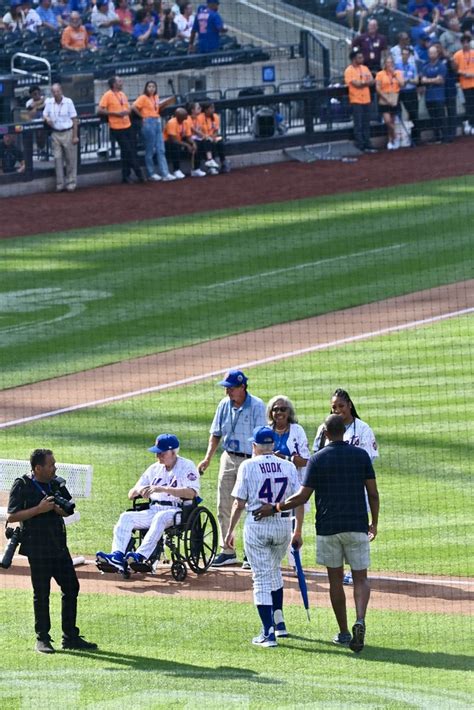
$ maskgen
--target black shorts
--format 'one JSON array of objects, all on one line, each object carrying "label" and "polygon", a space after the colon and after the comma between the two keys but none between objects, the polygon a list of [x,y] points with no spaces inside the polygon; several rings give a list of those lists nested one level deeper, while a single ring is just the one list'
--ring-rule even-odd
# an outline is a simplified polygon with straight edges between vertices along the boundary
[{"label": "black shorts", "polygon": [[381,114],[388,113],[393,115],[397,115],[399,112],[399,105],[397,104],[396,106],[381,104],[379,102],[378,107],[378,112]]}]

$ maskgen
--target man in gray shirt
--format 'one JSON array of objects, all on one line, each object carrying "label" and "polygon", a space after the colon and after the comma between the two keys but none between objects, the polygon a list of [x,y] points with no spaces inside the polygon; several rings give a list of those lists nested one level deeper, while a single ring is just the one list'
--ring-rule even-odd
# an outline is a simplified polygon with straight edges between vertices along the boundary
[{"label": "man in gray shirt", "polygon": [[440,43],[448,56],[452,57],[453,54],[461,48],[461,43],[460,39],[461,37],[460,24],[458,18],[455,17],[450,19],[448,25],[448,29],[443,32],[440,36]]},{"label": "man in gray shirt", "polygon": [[222,439],[223,451],[220,459],[217,506],[222,552],[214,559],[213,567],[236,564],[237,558],[234,550],[225,546],[224,541],[229,525],[233,499],[231,494],[235,484],[238,469],[243,460],[251,457],[252,451],[250,440],[255,427],[266,425],[266,407],[262,400],[250,394],[247,390],[248,379],[241,370],[230,370],[224,379],[218,384],[226,389],[226,396],[219,402],[210,430],[210,436],[206,455],[197,467],[201,475],[207,469]]}]

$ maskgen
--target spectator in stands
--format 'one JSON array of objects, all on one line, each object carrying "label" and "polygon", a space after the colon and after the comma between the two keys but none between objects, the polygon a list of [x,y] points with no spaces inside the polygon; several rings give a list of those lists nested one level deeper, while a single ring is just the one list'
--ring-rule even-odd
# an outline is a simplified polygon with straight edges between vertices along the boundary
[{"label": "spectator in stands", "polygon": [[410,0],[407,6],[407,10],[408,14],[425,21],[432,22],[435,24],[439,22],[439,11],[431,0]]},{"label": "spectator in stands", "polygon": [[200,53],[210,53],[217,52],[219,48],[220,38],[221,34],[227,32],[227,28],[225,27],[221,16],[218,11],[219,5],[219,0],[207,0],[207,5],[200,5],[197,10],[190,38],[189,52],[195,51],[195,40],[198,35],[198,49]]},{"label": "spectator in stands", "polygon": [[354,125],[354,141],[357,148],[363,152],[371,153],[376,151],[372,146],[370,140],[370,128],[371,100],[370,89],[375,83],[374,79],[369,69],[364,63],[364,56],[361,50],[357,49],[353,49],[350,54],[351,63],[346,69],[344,75],[344,81],[348,88],[349,100],[352,110]]},{"label": "spectator in stands", "polygon": [[114,32],[114,28],[120,24],[120,21],[115,11],[113,4],[108,2],[110,0],[97,0],[96,6],[93,8],[91,16],[91,22],[95,28],[99,37],[112,37]]},{"label": "spectator in stands", "polygon": [[373,75],[380,70],[388,51],[388,45],[386,37],[378,32],[378,22],[374,19],[370,19],[367,26],[367,32],[359,35],[355,37],[352,43],[353,49],[361,51],[364,59],[364,65],[367,66]]},{"label": "spectator in stands", "polygon": [[434,6],[439,13],[439,23],[447,26],[450,19],[456,16],[455,0],[438,0],[437,4]]},{"label": "spectator in stands", "polygon": [[95,27],[90,23],[88,23],[83,26],[86,28],[88,44],[87,49],[93,52],[97,51],[99,47],[99,39],[96,33]]},{"label": "spectator in stands", "polygon": [[158,28],[161,22],[161,0],[142,0],[142,8],[148,11],[152,16],[155,24]]},{"label": "spectator in stands", "polygon": [[461,40],[460,23],[458,17],[454,17],[449,20],[447,29],[440,35],[440,43],[444,51],[453,56],[455,52],[461,49]]},{"label": "spectator in stands", "polygon": [[108,80],[109,90],[101,97],[99,105],[99,115],[106,117],[109,123],[111,137],[119,144],[121,153],[122,183],[128,184],[133,183],[131,176],[132,168],[139,182],[144,183],[144,178],[138,161],[135,138],[130,119],[131,110],[127,96],[122,90],[123,86],[122,78],[114,76]]},{"label": "spectator in stands", "polygon": [[411,140],[413,145],[417,145],[419,141],[419,135],[418,118],[419,114],[418,95],[419,76],[411,49],[407,47],[402,49],[402,54],[400,62],[395,62],[395,68],[402,73],[404,81],[404,85],[400,92],[400,102],[404,107],[413,126],[411,134]]},{"label": "spectator in stands", "polygon": [[399,149],[400,145],[395,135],[395,118],[399,111],[398,103],[400,91],[404,85],[403,75],[401,71],[395,69],[392,56],[387,56],[384,63],[384,69],[377,73],[376,78],[376,90],[378,98],[379,111],[382,116],[387,129],[388,136],[387,149],[392,150]]},{"label": "spectator in stands", "polygon": [[425,87],[425,100],[427,109],[431,120],[431,124],[434,134],[434,138],[436,142],[446,141],[446,116],[445,93],[445,86],[447,70],[440,58],[437,46],[431,46],[428,51],[429,60],[422,68],[420,74],[420,82],[421,86]]},{"label": "spectator in stands", "polygon": [[194,24],[195,16],[192,3],[186,3],[182,8],[181,12],[174,18],[177,30],[177,39],[182,40],[189,41],[191,36],[192,29]]},{"label": "spectator in stands", "polygon": [[86,50],[88,48],[89,44],[88,34],[86,29],[82,24],[81,16],[77,11],[73,11],[70,16],[69,25],[64,30],[61,37],[61,44],[63,48],[72,51],[78,52]]},{"label": "spectator in stands", "polygon": [[[170,181],[176,179],[169,171],[165,153],[160,114],[161,109],[175,102],[175,98],[171,97],[160,102],[155,81],[147,81],[142,95],[138,97],[132,106],[132,110],[142,119],[142,132],[145,148],[145,162],[149,181]],[[156,157],[159,173],[156,172],[154,161]]]},{"label": "spectator in stands", "polygon": [[[42,119],[45,102],[45,97],[41,90],[40,85],[34,84],[29,87],[29,93],[30,97],[27,101],[25,106],[28,112],[30,120]],[[41,152],[45,150],[47,139],[47,134],[45,130],[37,129],[35,133],[36,142],[38,150]]]},{"label": "spectator in stands", "polygon": [[78,131],[78,120],[76,110],[73,101],[63,95],[62,88],[59,83],[54,83],[51,88],[52,97],[46,99],[43,114],[43,118],[52,131],[52,147],[55,164],[56,180],[56,191],[61,192],[65,187],[68,192],[72,192],[76,189],[77,177],[77,146],[79,142]]},{"label": "spectator in stands", "polygon": [[218,166],[215,159],[218,156],[220,163],[220,172],[225,173],[230,172],[230,167],[225,154],[225,146],[224,141],[220,133],[220,120],[219,116],[215,111],[215,105],[211,102],[207,101],[201,103],[201,113],[198,118],[198,123],[204,136],[210,143],[212,147],[212,153],[211,158],[206,160],[206,167],[215,170]]},{"label": "spectator in stands", "polygon": [[465,13],[460,17],[461,23],[461,29],[462,33],[468,33],[472,35],[474,34],[474,7],[472,5],[468,8],[467,8]]},{"label": "spectator in stands", "polygon": [[419,73],[422,67],[428,62],[429,58],[428,50],[431,45],[431,40],[430,36],[424,33],[419,36],[418,42],[415,44],[414,51],[415,60]]},{"label": "spectator in stands", "polygon": [[58,22],[65,27],[69,23],[71,13],[73,10],[71,7],[69,0],[57,0],[52,6],[53,11],[58,18]]},{"label": "spectator in stands", "polygon": [[159,36],[164,40],[169,42],[173,42],[177,36],[177,27],[174,21],[175,17],[175,14],[172,8],[168,6],[163,6]]},{"label": "spectator in stands", "polygon": [[465,103],[465,119],[463,125],[465,135],[474,135],[474,50],[471,46],[472,39],[472,35],[465,33],[461,38],[461,42],[462,48],[454,54],[454,61],[459,77],[460,84],[464,95]]},{"label": "spectator in stands", "polygon": [[[400,32],[398,35],[398,43],[391,48],[390,53],[394,61],[395,65],[401,61],[402,57],[402,52],[404,48],[412,49],[410,42],[410,38],[407,32]],[[415,65],[414,57],[412,57],[413,64]]]},{"label": "spectator in stands", "polygon": [[40,18],[42,22],[42,26],[50,29],[56,31],[63,26],[63,21],[61,17],[56,14],[53,10],[51,6],[52,5],[51,0],[40,0],[37,9],[37,13]]},{"label": "spectator in stands", "polygon": [[173,174],[177,179],[184,179],[185,175],[180,168],[181,159],[188,156],[191,160],[191,177],[199,177],[206,176],[200,174],[204,171],[195,172],[194,164],[197,148],[195,143],[192,139],[192,130],[187,120],[188,116],[187,111],[183,108],[177,108],[173,116],[167,123],[164,130],[164,137],[168,161],[172,164]]},{"label": "spectator in stands", "polygon": [[7,31],[12,32],[19,31],[23,30],[24,26],[24,14],[21,8],[22,0],[10,0],[9,11],[3,16],[2,21]]},{"label": "spectator in stands", "polygon": [[24,15],[24,29],[25,29],[33,33],[37,33],[38,29],[42,25],[42,21],[36,10],[33,9],[31,0],[22,0],[22,7]]},{"label": "spectator in stands", "polygon": [[369,11],[364,1],[365,0],[339,0],[339,1],[336,7],[336,18],[340,20],[346,20],[348,27],[354,32],[354,20],[358,19],[358,34],[362,33],[363,25],[365,19]]},{"label": "spectator in stands", "polygon": [[116,8],[116,13],[119,18],[120,22],[118,26],[121,31],[131,34],[133,32],[134,16],[129,4],[129,0],[118,0]]},{"label": "spectator in stands", "polygon": [[144,9],[139,9],[136,14],[135,23],[133,27],[133,35],[137,40],[139,42],[144,43],[151,39],[156,39],[158,31],[157,25],[154,22],[154,20],[149,11]]},{"label": "spectator in stands", "polygon": [[23,152],[17,145],[17,138],[15,134],[4,134],[1,142],[0,143],[0,162],[3,173],[23,173],[25,170],[25,164]]}]

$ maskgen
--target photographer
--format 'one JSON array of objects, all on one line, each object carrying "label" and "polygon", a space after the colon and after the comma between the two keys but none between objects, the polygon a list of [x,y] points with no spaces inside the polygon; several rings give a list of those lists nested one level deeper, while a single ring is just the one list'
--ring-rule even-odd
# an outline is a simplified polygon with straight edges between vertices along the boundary
[{"label": "photographer", "polygon": [[16,479],[10,492],[8,507],[8,523],[21,523],[21,541],[19,553],[28,557],[34,594],[35,633],[37,638],[36,651],[43,653],[54,653],[49,632],[51,626],[49,608],[50,582],[53,577],[61,589],[62,595],[62,649],[92,650],[97,648],[96,644],[88,642],[79,636],[79,630],[76,625],[77,600],[79,584],[67,546],[65,525],[63,518],[74,511],[74,504],[62,478],[56,477],[56,462],[52,451],[47,449],[37,449],[32,452],[30,459],[32,473]]}]

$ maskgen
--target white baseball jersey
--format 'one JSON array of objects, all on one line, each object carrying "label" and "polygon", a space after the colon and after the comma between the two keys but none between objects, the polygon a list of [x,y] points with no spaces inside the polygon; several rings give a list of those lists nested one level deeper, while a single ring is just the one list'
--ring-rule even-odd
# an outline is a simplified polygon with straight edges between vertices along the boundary
[{"label": "white baseball jersey", "polygon": [[286,553],[291,537],[291,522],[290,513],[276,514],[258,521],[253,518],[252,511],[259,509],[265,503],[276,504],[298,491],[300,487],[299,477],[296,467],[290,462],[279,458],[272,454],[264,454],[245,461],[240,465],[232,496],[246,501],[247,516],[244,528],[244,541],[245,551],[252,568],[253,575],[254,603],[258,605],[272,605],[272,592],[279,589],[284,585],[280,567],[282,560]]},{"label": "white baseball jersey", "polygon": [[[157,462],[149,466],[140,478],[135,487],[140,488],[152,485],[168,486],[172,488],[190,488],[199,493],[200,487],[200,477],[195,465],[191,460],[178,456],[174,467],[168,471],[164,465]],[[182,500],[170,494],[162,493],[152,493],[149,500],[156,501],[168,501],[177,507],[181,504]]]},{"label": "white baseball jersey", "polygon": [[[353,422],[346,428],[343,439],[348,443],[363,449],[367,452],[370,457],[372,462],[379,457],[379,453],[377,444],[374,433],[369,425],[358,418],[354,418]],[[313,445],[313,451],[316,452],[320,449],[320,441],[323,428],[323,423],[318,429]],[[330,442],[326,438],[325,446]]]}]

